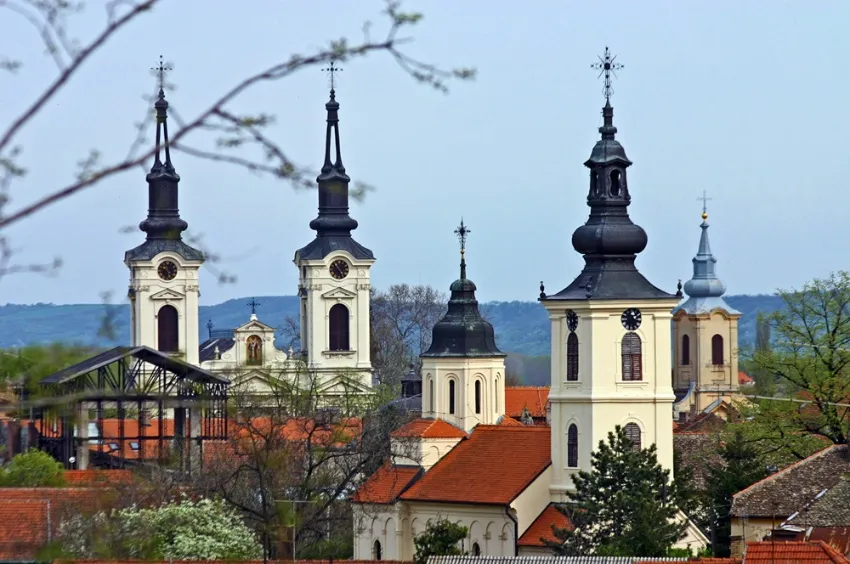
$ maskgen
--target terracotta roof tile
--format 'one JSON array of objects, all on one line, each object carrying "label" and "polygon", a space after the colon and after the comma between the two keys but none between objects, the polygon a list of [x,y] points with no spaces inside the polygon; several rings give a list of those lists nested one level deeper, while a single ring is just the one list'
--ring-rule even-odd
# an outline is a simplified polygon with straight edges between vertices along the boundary
[{"label": "terracotta roof tile", "polygon": [[441,419],[431,419],[421,418],[412,421],[391,433],[392,437],[408,437],[440,439],[447,438],[465,438],[468,436],[466,432],[459,428]]},{"label": "terracotta roof tile", "polygon": [[704,433],[685,432],[673,434],[673,447],[683,467],[692,470],[692,485],[700,491],[704,491],[706,486],[706,479],[709,465],[722,464],[722,458],[718,452],[720,436],[716,434]]},{"label": "terracotta roof tile", "polygon": [[352,498],[352,502],[359,503],[390,504],[396,500],[421,474],[423,470],[418,466],[395,466],[387,462],[362,484]]},{"label": "terracotta roof tile", "polygon": [[505,414],[518,419],[523,414],[523,408],[527,407],[532,417],[537,418],[542,418],[546,417],[546,406],[548,399],[550,387],[540,387],[521,386],[517,387],[505,387]]},{"label": "terracotta roof tile", "polygon": [[745,564],[850,564],[850,560],[822,541],[804,542],[793,542],[748,542],[744,558]]},{"label": "terracotta roof tile", "polygon": [[734,495],[731,514],[735,516],[786,517],[801,509],[821,492],[836,485],[844,472],[850,472],[850,458],[845,445],[833,445],[754,484]]},{"label": "terracotta roof tile", "polygon": [[70,486],[87,486],[129,484],[133,482],[133,471],[120,469],[110,470],[86,469],[88,470],[68,470],[64,472],[65,483]]},{"label": "terracotta roof tile", "polygon": [[799,508],[799,513],[790,518],[787,523],[795,526],[818,527],[841,527],[850,526],[850,474],[845,473],[835,485],[824,492],[819,493],[811,503],[803,508]]},{"label": "terracotta roof tile", "polygon": [[569,518],[556,508],[555,504],[551,504],[547,506],[521,536],[517,544],[520,546],[533,547],[544,547],[543,538],[550,541],[557,541],[553,531],[553,526],[560,529],[567,528],[572,531],[573,526]]},{"label": "terracotta roof tile", "polygon": [[539,426],[492,426],[478,425],[468,439],[460,442],[405,492],[401,496],[402,500],[506,505],[514,499],[551,464],[549,427]]},{"label": "terracotta roof tile", "polygon": [[743,371],[739,371],[738,375],[738,379],[739,385],[749,385],[754,384],[754,379]]},{"label": "terracotta roof tile", "polygon": [[714,413],[700,413],[689,420],[681,423],[676,430],[677,433],[692,432],[696,432],[705,433],[721,431],[726,427],[726,421]]},{"label": "terracotta roof tile", "polygon": [[498,424],[502,426],[523,426],[523,423],[507,415],[502,417],[501,421]]}]

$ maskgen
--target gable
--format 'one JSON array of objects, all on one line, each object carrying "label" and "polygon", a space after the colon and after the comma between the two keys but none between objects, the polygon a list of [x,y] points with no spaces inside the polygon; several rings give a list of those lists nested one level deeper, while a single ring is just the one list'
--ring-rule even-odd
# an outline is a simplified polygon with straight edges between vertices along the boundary
[{"label": "gable", "polygon": [[343,288],[334,288],[323,294],[321,298],[328,299],[352,299],[356,297],[356,294],[353,292]]},{"label": "gable", "polygon": [[276,330],[274,328],[261,322],[256,320],[252,320],[236,329],[235,332],[245,333],[247,332],[262,333],[273,332]]},{"label": "gable", "polygon": [[316,393],[320,395],[325,394],[334,395],[332,394],[356,393],[372,393],[371,388],[363,385],[354,379],[343,375],[338,375],[323,382],[317,386]]},{"label": "gable", "polygon": [[170,289],[165,289],[152,295],[149,299],[156,300],[180,300],[184,298],[184,295],[179,293],[174,290]]}]

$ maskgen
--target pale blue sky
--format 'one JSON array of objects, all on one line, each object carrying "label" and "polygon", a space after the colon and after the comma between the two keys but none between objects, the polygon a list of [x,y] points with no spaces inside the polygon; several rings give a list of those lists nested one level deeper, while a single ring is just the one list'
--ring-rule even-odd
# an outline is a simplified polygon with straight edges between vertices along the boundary
[{"label": "pale blue sky", "polygon": [[[601,85],[590,65],[608,44],[625,67],[615,84],[615,123],[630,160],[631,217],[649,233],[649,244],[637,264],[652,282],[672,292],[677,278],[688,279],[699,236],[700,193],[708,190],[712,246],[729,293],[765,293],[849,266],[844,231],[850,199],[846,174],[840,172],[848,157],[844,132],[850,119],[848,73],[850,3],[845,0],[806,2],[776,1],[518,2],[417,0],[404,5],[426,14],[409,52],[445,66],[474,65],[480,74],[475,82],[454,85],[447,96],[412,82],[386,54],[345,64],[338,88],[344,162],[351,177],[378,186],[364,203],[351,206],[360,226],[354,236],[375,252],[374,283],[381,288],[396,282],[427,283],[445,291],[457,273],[457,244],[452,232],[462,214],[472,230],[467,257],[482,300],[534,300],[541,278],[550,292],[562,289],[575,277],[584,262],[570,245],[571,232],[586,219],[587,160],[601,122]],[[154,88],[148,70],[162,53],[173,65],[178,90],[168,98],[183,117],[191,117],[241,77],[292,53],[305,53],[338,36],[360,37],[362,22],[373,19],[375,35],[383,26],[380,1],[165,0],[162,7],[140,19],[95,58],[20,138],[29,175],[13,187],[11,209],[69,182],[79,159],[95,146],[107,155],[123,156],[133,136],[132,124],[149,111],[140,96]],[[210,273],[202,274],[202,303],[213,304],[238,296],[294,294],[297,276],[292,253],[314,237],[307,224],[316,214],[316,195],[238,169],[177,155],[174,160],[181,177],[181,214],[238,278],[237,284],[219,285]],[[58,276],[17,275],[0,281],[0,302],[96,302],[105,289],[124,297],[128,277],[122,253],[142,241],[143,233],[119,234],[122,226],[139,224],[147,210],[144,172],[135,169],[36,215],[8,231],[21,261],[41,261],[58,254],[66,261]],[[274,112],[279,118],[273,135],[297,162],[317,169],[322,159],[327,78],[317,69],[308,69],[286,81],[264,85],[248,94],[236,108]],[[34,31],[7,12],[0,12],[0,53],[25,60],[18,76],[0,76],[0,123],[4,126],[40,91],[55,72]],[[88,19],[77,20],[76,33],[88,38],[102,19],[91,0]]]}]

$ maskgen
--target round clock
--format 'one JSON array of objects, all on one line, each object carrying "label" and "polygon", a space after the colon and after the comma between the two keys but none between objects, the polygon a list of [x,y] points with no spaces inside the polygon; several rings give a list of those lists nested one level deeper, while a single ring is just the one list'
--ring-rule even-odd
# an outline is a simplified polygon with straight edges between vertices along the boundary
[{"label": "round clock", "polygon": [[574,311],[570,310],[567,313],[567,326],[569,331],[573,332],[576,330],[578,323],[578,316]]},{"label": "round clock", "polygon": [[621,322],[624,328],[630,331],[633,331],[639,328],[641,324],[641,312],[635,308],[626,309],[621,316]]},{"label": "round clock", "polygon": [[175,278],[177,274],[178,268],[176,264],[170,260],[166,260],[159,264],[157,271],[158,276],[165,281],[169,281]]},{"label": "round clock", "polygon": [[329,270],[331,275],[334,279],[341,280],[348,276],[349,272],[349,266],[347,262],[343,260],[339,259],[334,261],[330,265]]}]

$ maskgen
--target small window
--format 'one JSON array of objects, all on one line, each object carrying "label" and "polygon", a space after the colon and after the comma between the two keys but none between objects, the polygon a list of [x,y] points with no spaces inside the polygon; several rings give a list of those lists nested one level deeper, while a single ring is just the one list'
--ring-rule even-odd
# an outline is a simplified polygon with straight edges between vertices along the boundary
[{"label": "small window", "polygon": [[593,169],[590,173],[590,192],[591,196],[598,196],[599,189],[598,186],[598,173]]},{"label": "small window", "polygon": [[179,349],[179,317],[176,308],[170,305],[165,305],[158,310],[157,315],[158,345],[158,350],[162,352],[177,352]]},{"label": "small window", "polygon": [[479,556],[481,555],[481,551],[480,546],[476,541],[472,546],[472,552],[473,556]]},{"label": "small window", "polygon": [[619,197],[621,193],[621,179],[619,170],[613,170],[610,174],[610,192],[611,196],[615,197]]},{"label": "small window", "polygon": [[475,399],[474,397],[475,405],[475,413],[480,415],[481,411],[481,381],[479,380],[475,382]]},{"label": "small window", "polygon": [[429,379],[429,401],[430,411],[432,414],[435,410],[435,400],[434,387],[434,383],[433,379]]},{"label": "small window", "polygon": [[623,338],[621,345],[622,367],[623,381],[642,381],[642,366],[641,343],[640,337],[635,332],[629,332]]},{"label": "small window", "polygon": [[712,337],[712,364],[718,366],[724,365],[724,349],[723,336],[717,334]]},{"label": "small window", "polygon": [[625,434],[627,438],[633,446],[635,450],[641,450],[641,431],[639,426],[635,423],[628,423],[624,428]]},{"label": "small window", "polygon": [[578,339],[575,332],[570,332],[567,341],[567,381],[578,381],[578,371],[579,367],[578,363],[579,359],[579,346]]},{"label": "small window", "polygon": [[681,361],[681,365],[690,365],[690,340],[688,335],[683,335],[682,338]]},{"label": "small window", "polygon": [[455,402],[456,386],[454,380],[449,380],[449,414],[455,414]]},{"label": "small window", "polygon": [[134,451],[138,451],[140,447],[139,448],[139,443],[135,441],[131,441],[130,444],[130,448]]},{"label": "small window", "polygon": [[108,444],[108,447],[112,450],[119,450],[119,446],[118,443],[112,442]]},{"label": "small window", "polygon": [[571,424],[568,429],[567,446],[567,456],[568,460],[567,463],[568,467],[573,468],[578,467],[578,432],[576,424]]},{"label": "small window", "polygon": [[373,545],[373,559],[376,560],[382,560],[382,549],[381,544],[379,540],[376,540]]},{"label": "small window", "polygon": [[349,335],[349,327],[350,323],[349,316],[349,312],[345,305],[341,304],[336,304],[329,310],[329,349],[332,351],[346,351],[350,350]]}]

